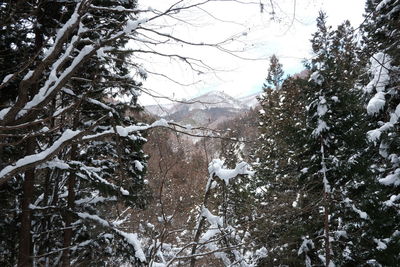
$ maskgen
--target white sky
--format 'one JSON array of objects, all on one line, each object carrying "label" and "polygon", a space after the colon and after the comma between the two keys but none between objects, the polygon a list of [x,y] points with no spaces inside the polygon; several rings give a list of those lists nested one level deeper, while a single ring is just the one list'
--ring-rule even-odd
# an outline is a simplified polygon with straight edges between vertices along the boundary
[{"label": "white sky", "polygon": [[[154,55],[142,55],[139,61],[149,73],[148,79],[144,83],[144,87],[151,89],[154,94],[171,97],[178,100],[191,98],[211,90],[220,90],[232,96],[243,96],[259,91],[267,75],[270,55],[276,54],[282,63],[286,74],[294,74],[302,69],[301,61],[305,58],[310,58],[311,47],[310,43],[311,35],[316,29],[315,20],[318,15],[319,10],[324,10],[328,16],[328,24],[334,27],[348,18],[355,28],[361,23],[365,0],[274,0],[275,19],[271,20],[271,8],[269,0],[261,0],[265,5],[265,12],[260,12],[259,0],[241,0],[242,4],[232,1],[213,2],[202,6],[202,10],[197,8],[180,13],[176,15],[181,21],[164,17],[152,22],[152,28],[192,42],[214,43],[234,36],[235,41],[225,46],[229,48],[242,51],[236,55],[256,60],[245,60],[228,54],[214,48],[172,44],[168,45],[159,45],[151,48],[157,51],[172,54],[178,54],[203,60],[207,65],[214,67],[215,71],[205,71],[201,73],[192,70],[180,60],[158,57]],[[178,0],[151,0],[151,8],[163,11]],[[156,99],[144,94],[139,99],[140,103],[145,105],[167,102],[162,99]],[[160,73],[186,86],[179,85],[161,76],[150,74],[150,72]],[[147,1],[139,0],[140,7],[149,8]],[[295,18],[292,25],[294,6],[295,6]],[[182,3],[195,2],[195,0],[186,0]]]}]

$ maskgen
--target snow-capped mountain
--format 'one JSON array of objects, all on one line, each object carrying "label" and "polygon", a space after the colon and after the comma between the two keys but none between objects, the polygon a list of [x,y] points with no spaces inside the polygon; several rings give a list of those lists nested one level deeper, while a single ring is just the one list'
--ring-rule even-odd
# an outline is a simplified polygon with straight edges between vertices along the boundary
[{"label": "snow-capped mountain", "polygon": [[256,92],[258,93],[253,93],[253,94],[238,98],[238,102],[239,101],[248,108],[253,108],[257,106],[258,104],[258,102],[257,97],[262,93],[260,92]]},{"label": "snow-capped mountain", "polygon": [[248,110],[248,109],[257,105],[256,97],[259,93],[239,98],[235,98],[221,91],[212,91],[189,100],[184,103],[178,103],[163,105],[156,105],[146,106],[145,109],[150,113],[159,117],[163,117],[167,119],[182,123],[196,125],[214,125],[218,123],[232,118]]}]

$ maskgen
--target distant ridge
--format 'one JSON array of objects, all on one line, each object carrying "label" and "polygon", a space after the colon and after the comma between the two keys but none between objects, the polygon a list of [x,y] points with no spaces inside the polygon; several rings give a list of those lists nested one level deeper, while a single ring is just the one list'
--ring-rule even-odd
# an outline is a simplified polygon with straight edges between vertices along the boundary
[{"label": "distant ridge", "polygon": [[183,124],[189,124],[195,126],[205,126],[212,127],[219,123],[233,118],[248,111],[250,108],[254,108],[258,103],[256,97],[261,93],[256,93],[243,97],[235,98],[221,91],[211,91],[197,97],[187,100],[187,103],[174,103],[159,105],[155,105],[145,106],[145,110],[153,115],[153,116],[160,117]]}]

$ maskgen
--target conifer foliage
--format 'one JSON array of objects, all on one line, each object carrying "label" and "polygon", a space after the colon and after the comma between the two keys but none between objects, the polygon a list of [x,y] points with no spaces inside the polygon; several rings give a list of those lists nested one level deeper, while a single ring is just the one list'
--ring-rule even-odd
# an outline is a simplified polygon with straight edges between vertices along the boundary
[{"label": "conifer foliage", "polygon": [[[263,264],[271,265],[341,266],[354,265],[395,266],[398,261],[399,240],[398,185],[398,136],[396,128],[398,123],[398,97],[396,89],[398,85],[398,39],[392,37],[398,35],[398,5],[396,1],[367,1],[366,22],[358,34],[347,20],[335,29],[327,25],[325,13],[321,12],[317,20],[317,29],[311,41],[314,57],[307,65],[309,74],[300,79],[287,78],[279,91],[264,87],[264,93],[259,100],[262,108],[260,115],[261,146],[255,154],[257,158],[256,165],[255,194],[263,206],[257,209],[259,216],[263,218],[263,223],[252,232],[256,240],[268,245],[269,257],[263,259]],[[364,38],[361,47],[355,33]]]},{"label": "conifer foliage", "polygon": [[[77,262],[106,263],[110,261],[135,262],[139,265],[146,261],[136,235],[127,232],[120,227],[125,215],[121,212],[127,207],[144,207],[148,198],[148,193],[143,177],[146,170],[146,158],[141,148],[145,140],[141,132],[151,126],[139,125],[129,113],[138,108],[133,100],[131,108],[113,102],[112,98],[129,92],[135,101],[141,83],[128,74],[129,53],[119,54],[118,50],[123,49],[128,36],[134,35],[137,28],[144,22],[135,15],[136,1],[83,1],[5,1],[0,4],[1,26],[0,45],[2,49],[0,79],[1,104],[0,117],[0,169],[1,219],[0,261],[2,266],[60,265],[69,266]],[[110,210],[110,203],[120,208]]]},{"label": "conifer foliage", "polygon": [[[148,73],[133,58],[139,53],[178,58],[197,70],[209,68],[198,60],[154,50],[152,46],[173,42],[196,45],[160,31],[160,22],[149,26],[149,22],[207,2],[201,1],[185,6],[179,0],[164,12],[137,9],[137,0],[29,0],[25,1],[1,1],[0,9],[0,266],[104,266],[173,266],[202,264],[201,257],[212,255],[228,266],[398,266],[400,259],[400,93],[400,4],[398,0],[367,0],[365,19],[361,27],[354,29],[347,20],[334,29],[328,25],[326,13],[320,11],[311,43],[312,57],[301,74],[283,79],[283,66],[273,54],[259,100],[260,108],[230,123],[232,129],[222,140],[220,156],[226,160],[212,159],[209,165],[209,176],[200,205],[192,195],[190,202],[199,215],[186,221],[187,229],[174,229],[174,213],[170,215],[164,210],[162,193],[170,170],[169,162],[186,162],[185,150],[177,149],[177,156],[162,164],[162,150],[171,155],[175,149],[171,143],[165,149],[158,145],[160,171],[164,170],[158,198],[162,213],[159,222],[165,226],[160,231],[153,225],[138,218],[139,233],[133,233],[129,218],[130,212],[145,209],[152,197],[145,175],[148,167],[147,156],[142,149],[146,141],[146,131],[151,128],[172,126],[163,119],[148,125],[139,121],[137,100]],[[252,119],[258,115],[258,140],[249,140],[248,128],[254,127]],[[186,184],[191,169],[170,174]],[[200,170],[203,159],[198,155],[194,166]],[[127,96],[131,102],[122,104],[117,100]],[[242,160],[253,159],[252,169]]]},{"label": "conifer foliage", "polygon": [[263,87],[264,91],[269,85],[273,85],[275,90],[276,89],[280,89],[279,88],[283,80],[283,76],[284,72],[282,68],[282,64],[279,61],[276,55],[275,54],[271,56],[270,60],[270,64],[268,74],[266,79],[266,83],[264,83]]}]

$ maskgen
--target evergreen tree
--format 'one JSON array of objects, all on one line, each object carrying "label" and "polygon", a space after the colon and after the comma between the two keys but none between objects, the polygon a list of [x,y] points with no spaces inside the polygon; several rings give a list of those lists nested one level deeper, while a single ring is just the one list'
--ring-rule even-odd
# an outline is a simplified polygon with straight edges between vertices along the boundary
[{"label": "evergreen tree", "polygon": [[399,109],[400,99],[397,88],[399,84],[398,72],[400,60],[399,53],[399,4],[395,1],[382,1],[368,0],[366,6],[366,22],[363,26],[364,45],[362,50],[363,56],[368,61],[365,73],[369,74],[360,77],[364,85],[364,90],[366,98],[366,112],[369,116],[370,130],[366,133],[370,144],[369,148],[372,164],[368,166],[373,178],[366,187],[368,198],[363,202],[364,208],[367,212],[369,217],[369,224],[362,228],[366,233],[364,237],[360,239],[360,243],[363,248],[359,256],[364,261],[376,265],[395,266],[399,263],[400,235],[398,231],[400,223],[399,208],[400,193],[399,189],[400,181],[398,174],[399,137],[398,133]]},{"label": "evergreen tree", "polygon": [[342,23],[335,32],[326,26],[326,17],[324,13],[320,13],[317,22],[318,31],[313,36],[312,45],[315,56],[311,63],[311,83],[307,93],[308,97],[308,120],[309,137],[308,146],[306,150],[308,155],[303,163],[307,170],[302,179],[309,189],[311,193],[309,197],[313,207],[321,210],[323,214],[313,220],[321,220],[315,226],[313,242],[317,249],[318,258],[323,259],[323,263],[327,266],[332,262],[336,264],[344,264],[350,257],[343,251],[357,253],[347,235],[355,221],[362,223],[369,218],[360,208],[360,195],[351,195],[358,198],[350,199],[349,191],[354,189],[356,182],[367,178],[369,173],[360,166],[367,166],[368,160],[364,151],[366,147],[364,133],[367,128],[362,110],[361,91],[355,86],[360,72],[359,61],[356,55],[357,50],[354,41],[353,30],[348,22]]},{"label": "evergreen tree", "polygon": [[282,68],[282,64],[278,62],[280,61],[279,60],[274,53],[270,59],[270,64],[268,74],[266,80],[266,81],[263,86],[263,90],[265,91],[272,84],[275,90],[279,89],[281,84],[283,80],[283,76],[284,72]]},{"label": "evergreen tree", "polygon": [[306,80],[299,78],[289,78],[284,81],[280,90],[268,89],[260,99],[261,110],[259,116],[261,134],[259,139],[260,145],[256,151],[256,162],[255,166],[256,174],[252,182],[252,188],[257,207],[254,220],[255,228],[250,232],[258,247],[267,245],[268,257],[262,260],[261,265],[288,265],[295,266],[301,264],[301,259],[297,256],[299,238],[306,233],[304,228],[305,222],[308,218],[308,211],[299,209],[300,202],[303,194],[301,186],[298,182],[300,164],[304,142],[305,116],[304,88],[307,84]]},{"label": "evergreen tree", "polygon": [[[119,210],[124,207],[143,208],[149,198],[143,176],[146,169],[145,156],[141,148],[145,140],[140,131],[149,127],[145,125],[140,126],[132,116],[128,116],[126,105],[115,105],[113,98],[127,93],[132,95],[132,110],[138,110],[135,102],[141,83],[128,76],[129,53],[119,51],[127,42],[127,37],[140,23],[131,13],[136,6],[136,1],[83,1],[10,1],[0,5],[0,13],[6,26],[2,27],[1,46],[7,53],[1,56],[2,66],[10,66],[1,70],[1,99],[0,122],[1,140],[0,144],[1,166],[0,188],[3,199],[1,206],[6,215],[0,219],[0,225],[11,232],[1,232],[0,261],[5,264],[24,266],[41,264],[69,266],[77,262],[103,263],[112,262],[132,262],[140,265],[146,260],[135,235],[127,233],[120,228]],[[117,204],[118,210],[108,208],[109,202]],[[13,58],[10,62],[8,56]]]}]

